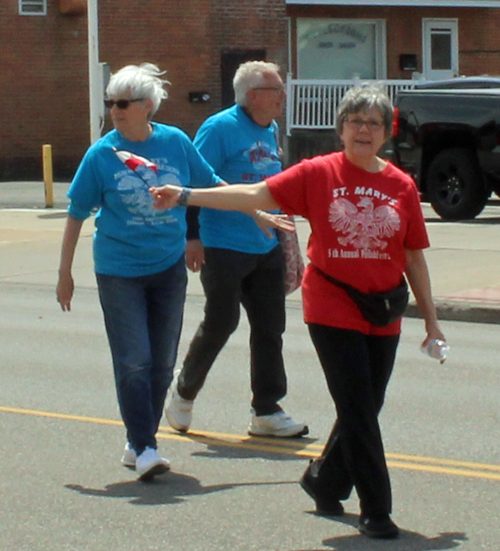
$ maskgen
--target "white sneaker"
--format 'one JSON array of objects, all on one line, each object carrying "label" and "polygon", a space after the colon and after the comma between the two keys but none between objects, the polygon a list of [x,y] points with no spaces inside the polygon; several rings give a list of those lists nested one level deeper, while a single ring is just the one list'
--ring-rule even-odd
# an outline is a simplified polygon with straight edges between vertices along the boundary
[{"label": "white sneaker", "polygon": [[181,432],[184,432],[188,431],[192,420],[192,412],[194,401],[185,399],[180,396],[177,390],[177,383],[179,372],[176,373],[170,387],[165,410],[165,414],[168,422],[172,428]]},{"label": "white sneaker", "polygon": [[135,451],[131,446],[130,442],[127,442],[124,449],[123,455],[121,459],[121,462],[123,466],[131,468],[135,468],[136,464],[137,456]]},{"label": "white sneaker", "polygon": [[302,436],[308,434],[309,430],[307,426],[303,423],[295,421],[283,411],[281,411],[274,414],[261,416],[257,416],[253,413],[251,422],[249,426],[248,433],[255,436],[270,436],[286,438],[287,437]]},{"label": "white sneaker", "polygon": [[170,464],[168,460],[160,456],[154,448],[147,447],[137,458],[135,466],[140,480],[146,480],[170,470]]}]

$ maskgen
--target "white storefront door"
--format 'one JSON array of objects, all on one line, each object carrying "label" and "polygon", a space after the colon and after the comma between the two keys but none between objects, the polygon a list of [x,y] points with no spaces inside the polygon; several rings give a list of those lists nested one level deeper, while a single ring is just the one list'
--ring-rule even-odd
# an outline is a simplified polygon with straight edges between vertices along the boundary
[{"label": "white storefront door", "polygon": [[458,63],[458,20],[454,19],[423,19],[423,74],[426,79],[431,80],[439,80],[452,78],[458,76],[459,72]]}]

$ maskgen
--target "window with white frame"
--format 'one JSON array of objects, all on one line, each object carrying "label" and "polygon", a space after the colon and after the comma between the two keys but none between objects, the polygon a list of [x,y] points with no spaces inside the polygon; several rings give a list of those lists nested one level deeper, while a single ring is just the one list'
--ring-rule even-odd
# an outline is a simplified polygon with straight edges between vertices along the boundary
[{"label": "window with white frame", "polygon": [[47,0],[19,0],[19,15],[47,15]]},{"label": "window with white frame", "polygon": [[386,29],[384,20],[313,18],[297,18],[297,71],[299,79],[339,80],[350,79],[357,77],[364,79],[378,79],[386,77]]}]

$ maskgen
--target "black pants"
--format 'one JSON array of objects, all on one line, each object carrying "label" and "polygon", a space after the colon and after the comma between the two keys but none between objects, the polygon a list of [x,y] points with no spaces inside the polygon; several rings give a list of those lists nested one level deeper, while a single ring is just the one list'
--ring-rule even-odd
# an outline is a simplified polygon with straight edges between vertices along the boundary
[{"label": "black pants", "polygon": [[287,385],[282,354],[282,336],[285,329],[285,302],[282,248],[278,246],[266,254],[249,254],[227,249],[205,248],[205,261],[201,270],[201,280],[206,296],[205,315],[189,347],[178,382],[178,393],[185,399],[194,400],[218,354],[238,325],[240,313],[240,302],[245,307],[250,325],[251,386],[253,395],[252,405],[257,415],[269,415],[281,410],[278,401],[286,395]]},{"label": "black pants", "polygon": [[399,336],[368,336],[356,331],[311,324],[308,329],[318,354],[337,413],[337,419],[323,453],[318,462],[319,487],[324,488],[325,496],[334,499],[348,499],[354,485],[360,499],[362,513],[369,516],[385,515],[391,512],[392,503],[390,482],[378,420],[378,415],[383,405],[386,388],[394,365]]}]

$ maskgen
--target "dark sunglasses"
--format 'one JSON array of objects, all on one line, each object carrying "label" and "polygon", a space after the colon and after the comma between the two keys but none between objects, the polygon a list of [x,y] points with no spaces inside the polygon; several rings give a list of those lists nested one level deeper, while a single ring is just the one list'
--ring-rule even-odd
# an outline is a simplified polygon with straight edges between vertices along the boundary
[{"label": "dark sunglasses", "polygon": [[110,109],[115,105],[120,109],[124,110],[128,108],[130,104],[130,103],[135,102],[143,101],[143,98],[139,98],[137,99],[129,99],[131,100],[125,99],[114,100],[108,99],[104,100],[104,104],[106,108]]}]

